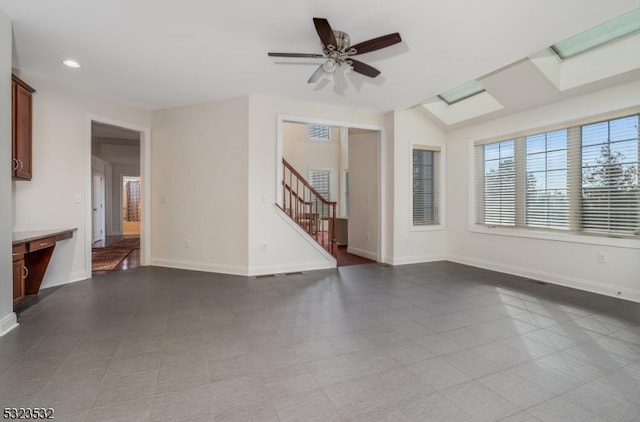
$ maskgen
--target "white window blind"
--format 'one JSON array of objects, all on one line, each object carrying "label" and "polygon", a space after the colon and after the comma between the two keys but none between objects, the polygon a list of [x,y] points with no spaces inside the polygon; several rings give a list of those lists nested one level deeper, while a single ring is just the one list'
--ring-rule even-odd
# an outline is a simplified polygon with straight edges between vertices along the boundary
[{"label": "white window blind", "polygon": [[480,195],[481,202],[479,215],[483,224],[494,225],[515,225],[516,193],[516,175],[514,162],[515,158],[515,140],[508,140],[476,147],[476,168],[477,172],[476,179],[477,183],[476,188]]},{"label": "white window blind", "polygon": [[525,136],[505,141],[477,144],[475,148],[475,163],[476,223],[489,226],[510,226],[552,229],[613,236],[631,236],[640,226],[640,191],[638,175],[639,137],[639,114],[579,125],[557,130]]},{"label": "white window blind", "polygon": [[327,141],[331,139],[330,132],[330,127],[325,125],[311,125],[311,123],[308,127],[308,138],[314,140],[325,140]]},{"label": "white window blind", "polygon": [[439,184],[439,164],[440,154],[438,149],[428,149],[421,147],[414,147],[412,152],[413,164],[413,186],[412,205],[413,225],[434,225],[440,223]]},{"label": "white window blind", "polygon": [[638,115],[581,126],[581,135],[582,143],[581,154],[582,185],[581,194],[581,225],[585,231],[601,233],[624,234],[635,231],[639,226],[639,206],[640,192],[638,184],[638,151],[639,147],[638,134]]},{"label": "white window blind", "polygon": [[568,177],[567,144],[567,129],[555,131],[525,137],[526,161],[526,225],[551,228],[567,228],[569,223]]},{"label": "white window blind", "polygon": [[[314,169],[309,169],[309,183],[325,200],[330,201],[330,170]],[[318,198],[313,198],[312,201],[313,212],[320,214],[324,217],[328,217],[328,207],[322,207],[322,203]]]}]

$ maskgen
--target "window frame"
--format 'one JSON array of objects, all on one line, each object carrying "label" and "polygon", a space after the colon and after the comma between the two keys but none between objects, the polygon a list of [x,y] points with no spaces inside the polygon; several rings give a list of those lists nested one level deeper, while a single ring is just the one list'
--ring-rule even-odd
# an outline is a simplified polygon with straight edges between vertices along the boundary
[{"label": "window frame", "polygon": [[[440,146],[423,144],[413,144],[409,146],[408,157],[408,186],[409,190],[408,195],[408,217],[409,231],[412,232],[438,231],[445,230],[445,223],[446,211],[445,207],[446,201],[444,189],[445,183],[445,150],[444,146]],[[439,153],[434,158],[438,161],[434,163],[434,171],[437,166],[437,174],[434,175],[434,197],[436,194],[438,198],[434,198],[434,202],[437,206],[438,222],[431,224],[414,224],[413,213],[413,152],[415,150],[425,150]]]},{"label": "window frame", "polygon": [[[332,142],[332,137],[331,133],[332,131],[332,127],[328,125],[318,124],[313,124],[309,123],[307,126],[307,136],[308,140],[312,141],[321,142]],[[312,136],[312,132],[316,128],[322,128],[323,132],[325,129],[327,133],[327,137],[322,137]]]},{"label": "window frame", "polygon": [[[581,126],[628,117],[632,115],[640,115],[640,105],[610,112],[593,115],[583,118],[554,124],[537,128],[533,128],[489,138],[470,139],[468,145],[468,155],[472,164],[468,176],[470,189],[468,195],[469,200],[468,231],[476,233],[567,242],[640,249],[640,237],[636,236],[615,237],[611,234],[598,233],[529,226],[525,227],[521,226],[494,226],[478,223],[478,203],[481,197],[476,190],[478,175],[476,170],[477,162],[476,147],[482,145],[489,144],[511,139],[524,138],[528,136]],[[577,173],[581,173],[583,167],[578,163]],[[570,207],[575,207],[575,197],[570,202]],[[576,153],[568,146],[569,154]],[[577,207],[581,207],[581,200],[578,199]],[[525,218],[526,209],[523,210],[522,218]],[[526,178],[526,162],[521,167],[525,169]],[[582,152],[578,146],[580,157]],[[524,202],[519,206],[527,206]]]}]

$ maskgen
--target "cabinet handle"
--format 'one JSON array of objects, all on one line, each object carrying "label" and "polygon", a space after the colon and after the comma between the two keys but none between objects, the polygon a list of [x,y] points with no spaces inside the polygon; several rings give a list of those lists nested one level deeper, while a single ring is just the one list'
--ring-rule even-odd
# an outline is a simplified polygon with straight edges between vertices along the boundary
[{"label": "cabinet handle", "polygon": [[24,162],[23,164],[22,160],[19,159],[17,160],[19,164],[19,169],[17,170],[23,170],[24,166]]},{"label": "cabinet handle", "polygon": [[14,172],[16,170],[18,170],[19,166],[19,161],[17,159],[13,158],[13,163],[14,163],[13,168]]},{"label": "cabinet handle", "polygon": [[23,266],[23,274],[24,274],[23,278],[26,279],[28,277],[29,273],[29,271],[27,267],[25,266]]}]

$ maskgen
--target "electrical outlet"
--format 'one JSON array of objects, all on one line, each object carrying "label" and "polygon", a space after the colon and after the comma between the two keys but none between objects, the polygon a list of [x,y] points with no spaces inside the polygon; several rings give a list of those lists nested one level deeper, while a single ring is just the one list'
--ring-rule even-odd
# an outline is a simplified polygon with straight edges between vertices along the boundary
[{"label": "electrical outlet", "polygon": [[263,251],[267,251],[268,247],[266,242],[262,241],[264,242],[261,242],[261,250]]},{"label": "electrical outlet", "polygon": [[607,263],[607,255],[605,252],[599,251],[597,257],[599,263]]},{"label": "electrical outlet", "polygon": [[185,248],[190,248],[191,246],[190,240],[189,239],[185,239]]}]

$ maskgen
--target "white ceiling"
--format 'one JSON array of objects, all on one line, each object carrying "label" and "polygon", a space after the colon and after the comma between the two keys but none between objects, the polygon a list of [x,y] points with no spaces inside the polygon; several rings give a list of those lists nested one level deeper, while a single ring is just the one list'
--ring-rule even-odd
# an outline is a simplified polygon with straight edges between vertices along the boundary
[{"label": "white ceiling", "polygon": [[[108,0],[103,1],[71,0],[0,0],[0,9],[13,20],[14,43],[14,68],[41,75],[95,94],[152,110],[247,95],[263,95],[380,111],[399,110],[411,107],[447,89],[506,67],[561,40],[640,6],[640,0],[531,0],[420,0],[375,1],[371,0],[325,1],[291,0],[252,1],[240,0],[225,2],[206,0]],[[267,57],[268,51],[320,53],[320,44],[312,22],[312,17],[326,17],[335,29],[348,32],[354,43],[392,32],[400,32],[404,43],[361,56],[361,60],[381,70],[382,75],[373,80],[354,73],[334,83],[307,84],[306,80],[317,66],[318,60],[292,60],[297,64],[277,64],[286,60]],[[512,92],[513,77],[531,74],[534,70],[525,65],[512,67],[506,80],[489,80],[496,92]],[[82,69],[68,69],[60,61],[70,57],[82,63]],[[535,91],[535,102],[548,101],[541,91]]]}]

